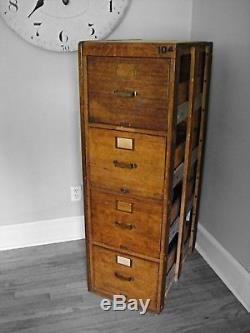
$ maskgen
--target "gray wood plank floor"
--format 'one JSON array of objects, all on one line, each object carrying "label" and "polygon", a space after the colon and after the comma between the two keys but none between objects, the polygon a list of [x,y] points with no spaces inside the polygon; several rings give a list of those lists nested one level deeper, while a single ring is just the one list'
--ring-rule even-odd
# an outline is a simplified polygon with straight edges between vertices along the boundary
[{"label": "gray wood plank floor", "polygon": [[85,247],[84,241],[70,242],[9,251],[0,252],[0,333],[18,332],[23,333],[82,333],[86,332],[123,333],[137,332],[150,333],[154,332],[163,333],[183,332],[188,333],[215,333],[246,333],[250,333],[250,315],[237,300],[196,251],[184,266],[182,277],[178,283],[174,285],[169,294],[166,309],[159,315],[149,313],[141,317],[138,312],[124,311],[102,311],[99,305],[102,298],[91,293],[87,292],[86,282]]}]

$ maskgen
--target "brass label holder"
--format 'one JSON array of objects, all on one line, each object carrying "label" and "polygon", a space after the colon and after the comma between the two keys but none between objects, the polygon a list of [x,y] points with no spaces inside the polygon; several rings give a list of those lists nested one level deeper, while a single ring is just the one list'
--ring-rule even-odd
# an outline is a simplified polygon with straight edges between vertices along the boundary
[{"label": "brass label holder", "polygon": [[133,209],[133,205],[132,203],[120,201],[118,201],[120,200],[116,201],[116,209],[124,212],[131,213],[132,213]]},{"label": "brass label holder", "polygon": [[134,150],[134,139],[132,138],[126,138],[120,137],[116,137],[115,140],[115,146],[117,149]]},{"label": "brass label holder", "polygon": [[133,266],[132,265],[132,260],[128,258],[117,255],[116,258],[116,262],[121,265],[129,267]]}]

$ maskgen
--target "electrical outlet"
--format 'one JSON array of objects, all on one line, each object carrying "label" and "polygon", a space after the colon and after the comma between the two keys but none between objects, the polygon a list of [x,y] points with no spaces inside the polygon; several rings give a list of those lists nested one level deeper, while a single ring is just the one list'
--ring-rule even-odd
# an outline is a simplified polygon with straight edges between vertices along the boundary
[{"label": "electrical outlet", "polygon": [[78,186],[71,186],[71,201],[73,202],[77,201],[81,201],[82,197],[82,186],[80,185],[76,185]]}]

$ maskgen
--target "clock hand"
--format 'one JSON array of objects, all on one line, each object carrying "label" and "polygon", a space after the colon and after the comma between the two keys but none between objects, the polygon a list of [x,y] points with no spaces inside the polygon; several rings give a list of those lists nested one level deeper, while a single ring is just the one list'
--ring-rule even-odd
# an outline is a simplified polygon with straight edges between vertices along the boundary
[{"label": "clock hand", "polygon": [[38,9],[44,5],[44,0],[38,0],[36,5],[32,12],[31,12],[28,16],[29,19],[31,15]]}]

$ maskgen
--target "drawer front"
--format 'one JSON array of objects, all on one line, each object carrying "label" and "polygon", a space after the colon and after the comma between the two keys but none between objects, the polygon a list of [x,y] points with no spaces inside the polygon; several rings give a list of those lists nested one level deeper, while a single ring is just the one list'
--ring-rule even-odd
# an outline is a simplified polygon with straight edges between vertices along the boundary
[{"label": "drawer front", "polygon": [[158,280],[158,273],[159,267],[157,263],[140,259],[102,248],[97,246],[93,246],[93,257],[94,279],[94,289],[111,294],[124,294],[127,298],[144,299],[150,299],[151,308],[154,308],[156,304],[156,300]]},{"label": "drawer front", "polygon": [[125,250],[133,251],[148,256],[159,258],[160,250],[161,227],[162,213],[162,206],[160,201],[147,201],[125,198],[123,196],[107,194],[107,193],[101,191],[91,190],[91,208],[92,236],[93,240],[99,242],[118,248]]},{"label": "drawer front", "polygon": [[158,130],[167,130],[167,100],[169,73],[169,60],[165,59],[147,59],[100,57],[88,57],[88,75],[89,109],[89,122],[95,122],[130,127]]},{"label": "drawer front", "polygon": [[89,128],[89,145],[90,181],[92,186],[100,187],[105,189],[113,190],[120,193],[125,193],[147,197],[161,199],[163,194],[164,174],[165,150],[165,138],[161,137],[135,133],[124,132],[94,128]]}]

